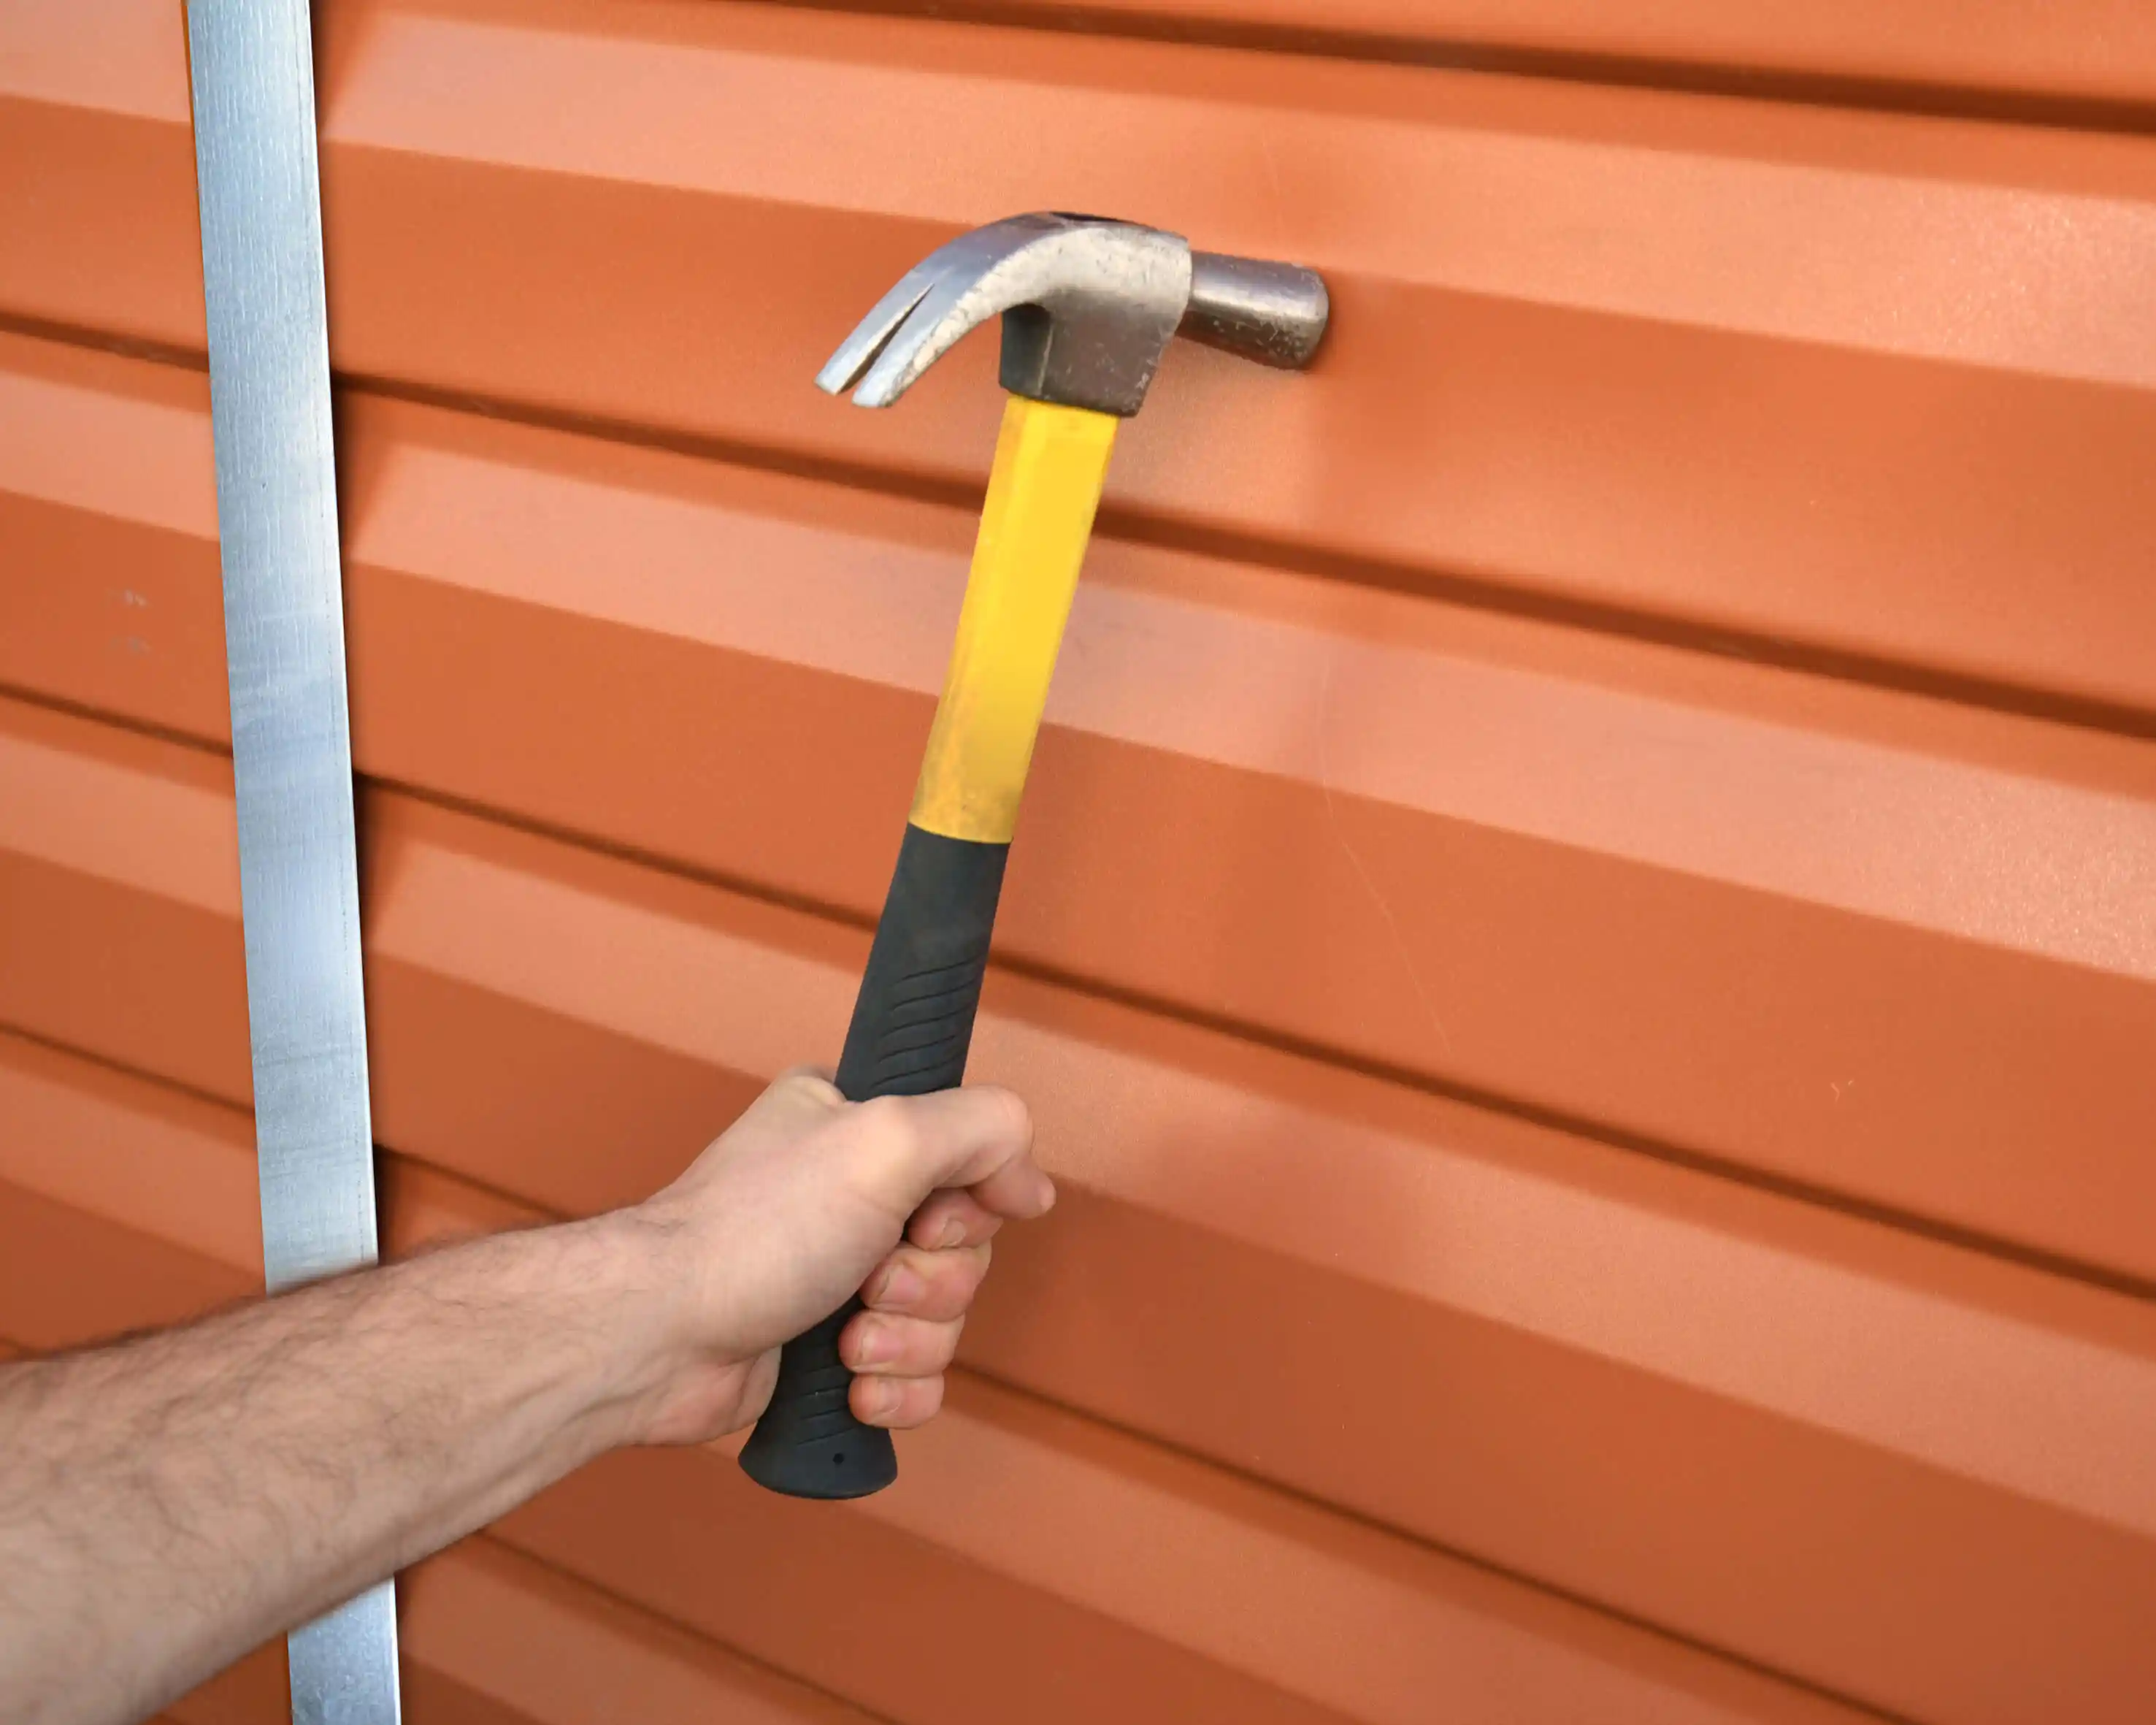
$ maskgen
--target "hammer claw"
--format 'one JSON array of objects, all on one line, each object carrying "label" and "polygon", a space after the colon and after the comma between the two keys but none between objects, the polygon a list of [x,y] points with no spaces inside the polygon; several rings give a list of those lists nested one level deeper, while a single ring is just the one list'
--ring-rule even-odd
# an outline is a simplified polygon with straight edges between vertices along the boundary
[{"label": "hammer claw", "polygon": [[918,264],[850,335],[819,375],[819,384],[834,394],[852,389],[857,404],[889,406],[970,330],[998,314],[1031,309],[1043,315],[1021,330],[1016,346],[1006,326],[1005,386],[1041,398],[1123,415],[1136,412],[1163,346],[1186,309],[1190,291],[1190,249],[1182,237],[1129,224],[1048,212],[1008,219],[955,237]]},{"label": "hammer claw", "polygon": [[966,289],[984,281],[1014,249],[1034,235],[1034,218],[1019,218],[957,236],[913,266],[853,330],[817,376],[818,387],[836,395],[855,389],[857,405],[886,406],[974,323],[1004,307],[998,306],[956,322],[939,341],[933,338]]},{"label": "hammer claw", "polygon": [[858,384],[921,301],[936,285],[940,273],[931,268],[933,258],[911,270],[882,298],[840,345],[816,376],[816,386],[830,394],[843,394]]},{"label": "hammer claw", "polygon": [[1006,306],[993,303],[995,281],[992,272],[978,275],[948,272],[932,283],[880,352],[854,395],[856,404],[870,407],[889,406],[963,335]]}]

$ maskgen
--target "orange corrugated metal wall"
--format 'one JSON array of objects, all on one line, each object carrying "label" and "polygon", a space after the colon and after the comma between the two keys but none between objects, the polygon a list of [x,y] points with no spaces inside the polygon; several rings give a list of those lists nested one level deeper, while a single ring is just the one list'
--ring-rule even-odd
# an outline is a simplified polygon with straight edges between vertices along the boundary
[{"label": "orange corrugated metal wall", "polygon": [[[946,1418],[906,1444],[898,1489],[839,1511],[763,1498],[716,1452],[613,1457],[407,1578],[404,1631],[413,1720],[1096,1721],[2129,1721],[2156,1714],[2156,13],[2131,0],[2011,5],[1219,0],[989,5],[971,22],[676,0],[337,0],[317,8],[325,197],[377,1117],[398,1244],[641,1196],[783,1063],[835,1050],[942,667],[998,404],[985,340],[941,366],[893,415],[860,415],[808,387],[823,353],[904,265],[958,228],[1029,207],[1098,209],[1326,270],[1337,327],[1303,378],[1181,350],[1122,451],[1040,750],[974,1063],[1031,1097],[1065,1202],[1000,1254]],[[0,1337],[33,1350],[200,1310],[259,1276],[192,152],[177,0],[25,0],[0,16]],[[279,1673],[265,1655],[177,1708],[192,1723],[276,1717]]]}]

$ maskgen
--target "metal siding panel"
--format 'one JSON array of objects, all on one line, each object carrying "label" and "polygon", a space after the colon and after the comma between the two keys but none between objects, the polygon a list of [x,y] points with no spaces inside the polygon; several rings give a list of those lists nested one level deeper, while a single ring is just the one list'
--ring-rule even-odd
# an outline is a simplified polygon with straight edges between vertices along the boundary
[{"label": "metal siding panel", "polygon": [[1543,70],[1555,75],[1650,82],[1697,81],[1820,100],[1965,106],[1980,111],[2058,111],[2014,99],[2025,93],[2106,105],[2105,116],[2122,124],[2156,92],[2156,20],[2135,0],[2085,0],[2069,5],[2020,0],[1972,8],[1948,0],[1811,0],[1799,6],[1765,0],[1629,0],[1620,7],[1594,0],[1001,0],[994,13],[1060,26],[1079,18],[1091,28],[1164,34],[1207,34],[1276,47],[1316,43],[1333,54]]},{"label": "metal siding panel", "polygon": [[[1151,533],[1224,536],[1350,575],[1447,589],[1697,638],[1732,631],[1763,651],[1822,655],[1877,675],[1947,675],[2005,698],[2062,700],[2138,725],[2149,709],[2144,493],[2156,147],[2148,140],[968,26],[650,0],[487,0],[426,7],[339,6],[322,81],[334,358],[345,371],[963,489],[975,484],[993,410],[984,348],[939,368],[901,416],[853,414],[803,386],[831,338],[901,266],[954,228],[1028,203],[1116,209],[1251,250],[1296,252],[1328,272],[1338,313],[1329,352],[1309,378],[1286,380],[1184,353],[1118,462],[1109,515]],[[68,303],[83,266],[62,237],[29,253],[17,310],[136,332],[142,318]],[[194,282],[172,275],[161,338],[182,341]],[[822,116],[814,138],[772,147],[806,112]]]},{"label": "metal siding panel", "polygon": [[[805,384],[829,342],[901,266],[960,225],[1040,203],[1106,208],[1326,269],[1338,327],[1313,375],[1273,378],[1180,350],[1120,462],[1044,741],[976,1061],[1033,1097],[1065,1203],[1009,1245],[941,1420],[895,1493],[808,1526],[713,1453],[616,1456],[510,1517],[501,1538],[422,1569],[407,1617],[418,1721],[660,1717],[978,1719],[1845,1718],[1838,1697],[1941,1723],[2139,1717],[2156,1686],[2156,1260],[2148,1238],[2156,772],[2148,595],[2156,26],[2110,0],[1945,16],[1930,0],[1801,8],[1221,0],[993,8],[1050,29],[666,0],[342,0],[321,9],[324,173],[350,606],[375,1066],[392,1249],[640,1197],[783,1063],[837,1042],[940,668],[994,404],[978,342],[887,419],[821,403]],[[0,698],[0,1334],[41,1347],[201,1309],[254,1276],[246,1053],[182,34],[170,0],[85,0],[0,15],[0,158],[37,171],[0,177],[0,687],[136,729]],[[189,1725],[264,1716],[260,1666],[182,1704]],[[952,1684],[947,1623],[985,1625],[983,1670]]]},{"label": "metal siding panel", "polygon": [[167,1717],[182,1725],[288,1725],[290,1716],[289,1670],[282,1637],[260,1648],[172,1704]]},{"label": "metal siding panel", "polygon": [[[2020,1658],[1972,1659],[1969,1626],[1988,1623],[2013,1647],[2033,1635],[2094,1680],[2087,1704],[2152,1681],[2112,1662],[2140,1640],[2128,1624],[2151,1578],[2141,1537],[2081,1539],[2085,1501],[2026,1518],[2014,1497],[2043,1487],[1918,1436],[1912,1421],[2059,1458],[2108,1426],[2118,1447],[2087,1465],[2133,1501],[2145,1501],[2136,1446],[2152,1415],[2137,1399],[2090,1418],[2092,1361],[2068,1352],[2038,1391],[2013,1363],[2002,1311],[1974,1286],[1961,1338],[1895,1311],[1888,1290],[1905,1278],[1939,1293],[1979,1260],[1944,1252],[1921,1269],[1885,1230],[1814,1231],[1803,1208],[1671,1171],[1658,1191],[1630,1157],[1492,1130],[1486,1120],[1009,978],[996,979],[976,1041],[980,1070],[1034,1097],[1053,1166],[1162,1250],[1132,1257],[1130,1228],[1083,1231],[1082,1209],[1045,1233],[1070,1254],[981,1359],[1064,1402],[1097,1410],[1775,1664],[1922,1714],[2008,1717],[2034,1697],[2013,1685]],[[377,909],[373,990],[398,1042],[382,1049],[386,1130],[490,1182],[562,1180],[557,1202],[603,1203],[665,1175],[697,1144],[696,1116],[615,1120],[598,1181],[593,1159],[529,1117],[578,1109],[572,1084],[533,1090],[522,1050],[565,1016],[603,1029],[601,1047],[653,1043],[762,1079],[821,1024],[834,1033],[857,959],[800,918],[609,874],[452,818],[380,806],[372,826],[403,891]],[[492,1156],[470,1121],[455,1143],[397,1110],[402,1086],[456,1049],[467,1075],[490,1065],[485,1048],[505,1049],[512,1071],[470,1089],[523,1114]],[[1318,1300],[1371,1326],[1327,1326],[1289,1362],[1268,1340],[1303,1332]],[[2038,1573],[2083,1575],[2126,1616],[2070,1603]],[[2120,1300],[2104,1310],[2139,1331],[2120,1364],[2143,1372],[2152,1338],[2141,1308]],[[1948,1412],[1970,1357],[2001,1399]],[[1242,1259],[1194,1305],[1190,1254],[1216,1271]],[[2026,1424],[2035,1404],[2060,1412],[2058,1432],[2039,1438]],[[1868,1268],[1853,1285],[1821,1270],[1848,1254]],[[1835,1443],[1789,1442],[1808,1424],[1838,1429]],[[1994,1483],[1974,1495],[1948,1481],[1974,1469]],[[1699,1326],[1707,1311],[1728,1315],[1721,1341]],[[1779,1398],[1808,1379],[1816,1387],[1801,1407]],[[1866,1447],[1922,1463],[1881,1468]],[[1428,1279],[1463,1253],[1458,1282]],[[562,958],[533,965],[542,933]],[[1691,1357],[1666,1352],[1687,1326]],[[1852,1332],[1882,1350],[1851,1353]]]},{"label": "metal siding panel", "polygon": [[[2138,1626],[2156,1599],[2156,1516],[2142,1436],[2156,1419],[2156,1322],[2143,1303],[1016,976],[993,977],[978,1043],[982,1070],[1033,1095],[1052,1165],[1073,1190],[1065,1213],[1007,1254],[1007,1285],[968,1341],[968,1359],[1070,1405],[1913,1717],[1989,1721],[2028,1717],[2071,1671],[2078,1715],[2103,1718],[2156,1681]],[[640,1195],[693,1156],[720,1109],[842,1022],[864,939],[859,931],[401,798],[367,803],[370,976],[381,1130],[388,1143],[552,1209],[582,1210]],[[752,1516],[754,1495],[650,1458],[621,1463],[517,1522],[552,1556],[598,1541],[599,1578],[738,1641],[742,1611],[791,1649],[778,1662],[844,1687],[771,1594],[700,1535],[660,1562],[687,1521],[614,1505],[719,1488],[711,1514]],[[929,1566],[970,1596],[969,1561],[1039,1584],[1043,1545],[998,1505],[934,1531],[934,1552],[880,1542],[814,1561]],[[1216,1630],[1144,1590],[1092,1598],[1080,1602],[1147,1623],[1170,1647],[1116,1630],[1102,1682],[1188,1682],[1218,1697],[1227,1668],[1187,1662]],[[1034,1428],[1029,1403],[994,1397],[963,1467],[1006,1470],[997,1431]],[[1414,1671],[1379,1660],[1357,1717],[1394,1717]],[[187,983],[145,964],[111,977],[116,991],[183,1001]],[[855,1698],[889,1712],[922,1706],[910,1678],[879,1675]],[[1079,1632],[1057,1608],[1025,1632],[1067,1661]],[[190,862],[141,827],[110,834],[116,852]],[[92,905],[64,934],[94,956],[105,919]],[[157,1069],[164,1053],[156,1032],[108,1055]],[[1054,1454],[1094,1441],[1074,1424],[1049,1433]],[[186,775],[187,752],[146,743]]]},{"label": "metal siding panel", "polygon": [[[2143,1281],[2156,1280],[2145,1144],[2156,1122],[2138,1053],[2156,1029],[2148,898],[2156,888],[2156,749],[2131,740],[1127,543],[1106,542],[1080,595],[999,936],[1006,954],[1091,982],[1681,1155],[1738,1165]],[[969,521],[960,510],[355,395],[342,408],[357,758],[368,773],[866,916],[877,904],[959,590]],[[13,666],[31,687],[215,738],[217,587],[180,475],[207,486],[207,451],[161,368],[1,341],[0,518],[69,528],[26,536]],[[55,455],[69,445],[122,451],[126,465]]]},{"label": "metal siding panel", "polygon": [[[867,1725],[868,1717],[512,1552],[494,1539],[478,1535],[405,1573],[399,1580],[404,1709],[413,1725],[605,1725],[629,1716],[658,1725]],[[172,1717],[187,1725],[280,1725],[290,1715],[281,1642],[265,1648],[172,1706]]]},{"label": "metal siding panel", "polygon": [[[1296,255],[1327,270],[1337,311],[1328,351],[1307,379],[1255,375],[1211,354],[1178,353],[1118,461],[1108,507],[1167,530],[1252,537],[1346,572],[1480,586],[2145,708],[2145,669],[2112,631],[2146,635],[2133,478],[2146,438],[2148,213],[2156,153],[2144,141],[2048,135],[1173,49],[715,8],[609,13],[610,33],[579,38],[573,8],[451,20],[370,13],[331,82],[331,264],[347,368],[968,486],[988,440],[986,345],[929,379],[901,416],[849,414],[796,382],[899,265],[952,229],[1027,203],[1122,210],[1237,249]],[[498,95],[453,105],[414,70],[485,62]],[[767,142],[802,111],[826,116],[815,138],[778,152]],[[417,244],[413,209],[466,237],[454,253]],[[2062,574],[2035,604],[2019,571],[2038,549]]]},{"label": "metal siding panel", "polygon": [[203,348],[204,329],[183,8],[160,0],[69,0],[10,7],[0,20],[0,161],[35,164],[34,172],[0,174],[0,222],[10,240],[0,255],[0,303],[19,317],[175,347]]},{"label": "metal siding panel", "polygon": [[249,1291],[244,1274],[139,1230],[125,1228],[8,1182],[0,1182],[0,1318],[12,1340],[24,1348],[49,1351],[80,1346],[122,1331],[183,1321]]}]

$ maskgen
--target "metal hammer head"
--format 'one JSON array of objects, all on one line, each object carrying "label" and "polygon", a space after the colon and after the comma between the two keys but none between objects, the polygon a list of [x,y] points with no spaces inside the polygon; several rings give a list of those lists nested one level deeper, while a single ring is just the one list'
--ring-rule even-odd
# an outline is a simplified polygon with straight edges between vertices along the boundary
[{"label": "metal hammer head", "polygon": [[996,313],[1004,316],[1001,379],[1007,390],[1035,399],[1126,416],[1138,411],[1168,342],[1178,333],[1272,366],[1295,368],[1308,363],[1326,327],[1329,306],[1325,285],[1314,272],[1293,265],[1194,251],[1181,235],[1106,219],[1043,212],[998,221],[950,241],[908,272],[844,342],[817,377],[819,387],[873,408],[890,405],[964,334]]}]

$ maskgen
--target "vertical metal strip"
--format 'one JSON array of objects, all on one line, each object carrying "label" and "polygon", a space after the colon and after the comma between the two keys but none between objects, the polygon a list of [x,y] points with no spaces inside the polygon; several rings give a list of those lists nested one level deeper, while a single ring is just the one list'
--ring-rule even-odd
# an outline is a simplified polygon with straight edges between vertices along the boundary
[{"label": "vertical metal strip", "polygon": [[[272,1290],[375,1261],[377,1242],[309,7],[306,0],[190,0],[187,14],[234,749],[258,1157],[267,1285]],[[298,1725],[395,1725],[399,1717],[393,1593],[387,1582],[290,1636],[293,1717]]]}]

